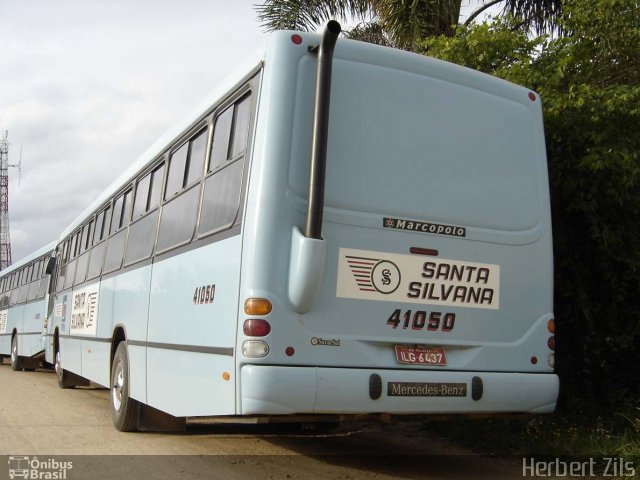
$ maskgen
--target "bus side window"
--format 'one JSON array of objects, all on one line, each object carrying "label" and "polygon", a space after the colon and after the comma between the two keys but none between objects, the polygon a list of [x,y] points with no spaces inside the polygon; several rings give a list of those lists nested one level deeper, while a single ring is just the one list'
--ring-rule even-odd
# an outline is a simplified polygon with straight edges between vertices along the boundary
[{"label": "bus side window", "polygon": [[34,272],[34,276],[33,280],[39,280],[42,276],[42,272],[43,260],[41,259],[39,259],[36,264],[36,269]]},{"label": "bus side window", "polygon": [[69,244],[69,240],[65,241],[62,251],[63,250],[62,262],[65,264],[68,262],[68,256]]},{"label": "bus side window", "polygon": [[56,293],[60,292],[63,289],[66,276],[67,266],[69,258],[69,252],[70,242],[68,238],[64,243],[62,249],[62,260],[60,264],[57,269],[56,287],[55,289]]},{"label": "bus side window", "polygon": [[93,226],[94,222],[93,217],[83,226],[82,231],[80,247],[80,255],[77,261],[76,271],[74,285],[78,285],[86,281],[87,269],[91,252],[91,235],[93,231]]},{"label": "bus side window", "polygon": [[110,214],[111,211],[110,206],[108,206],[99,214],[98,214],[93,244],[94,245],[98,244],[106,238],[108,230]]},{"label": "bus side window", "polygon": [[82,252],[83,250],[83,252],[91,248],[91,238],[93,231],[94,220],[92,218],[85,227],[86,231],[83,228]]},{"label": "bus side window", "polygon": [[38,295],[38,291],[40,286],[40,267],[42,264],[42,260],[38,259],[33,264],[33,268],[31,271],[31,276],[29,279],[29,294],[27,298],[27,301],[35,299]]},{"label": "bus side window", "polygon": [[74,280],[77,262],[77,257],[80,249],[81,233],[80,229],[72,235],[71,249],[70,254],[70,260],[67,266],[67,268],[64,285],[63,289],[71,288]]},{"label": "bus side window", "polygon": [[29,286],[28,288],[28,278],[30,278],[31,267],[30,265],[22,268],[21,271],[21,286],[18,301],[18,303],[24,303],[27,299]]},{"label": "bus side window", "polygon": [[73,255],[73,259],[78,257],[80,253],[81,235],[82,235],[81,230],[78,230],[74,236],[75,248]]},{"label": "bus side window", "polygon": [[133,219],[134,221],[146,213],[147,209],[149,193],[149,188],[151,176],[151,172],[139,180],[136,186],[136,190],[134,202],[133,215]]},{"label": "bus side window", "polygon": [[169,168],[164,200],[168,200],[181,191],[199,181],[202,177],[208,137],[208,129],[205,127],[196,133],[189,141],[185,142],[182,146],[172,153],[169,162]]},{"label": "bus side window", "polygon": [[211,153],[209,175],[205,180],[198,236],[204,236],[229,227],[234,223],[239,209],[244,162],[251,112],[251,97],[249,92],[215,118],[214,137]]},{"label": "bus side window", "polygon": [[17,270],[15,274],[13,283],[14,287],[11,293],[10,301],[10,305],[15,305],[17,301],[19,290],[20,270]]},{"label": "bus side window", "polygon": [[100,275],[102,268],[106,246],[106,242],[103,241],[107,235],[109,218],[111,210],[109,205],[96,215],[96,223],[94,231],[93,245],[87,273],[87,280],[90,280]]},{"label": "bus side window", "polygon": [[128,225],[129,223],[131,208],[131,190],[129,190],[118,197],[115,202],[113,212],[110,231],[111,235]]},{"label": "bus side window", "polygon": [[12,272],[9,277],[7,291],[7,297],[6,304],[9,305],[12,296],[13,286],[13,281],[14,275]]},{"label": "bus side window", "polygon": [[153,209],[160,204],[161,197],[162,187],[164,176],[164,162],[152,172],[152,175],[150,189],[148,205],[148,211]]},{"label": "bus side window", "polygon": [[210,162],[208,171],[210,172],[216,169],[225,163],[228,157],[229,149],[229,142],[231,135],[234,105],[231,105],[216,118],[214,128]]},{"label": "bus side window", "polygon": [[250,107],[251,103],[249,94],[247,94],[236,103],[234,110],[234,115],[233,130],[231,146],[229,155],[229,159],[233,159],[238,155],[244,153],[246,148],[248,132],[250,120]]},{"label": "bus side window", "polygon": [[73,234],[71,240],[69,255],[69,261],[73,260],[75,257],[76,248],[76,244],[77,238],[75,234]]},{"label": "bus side window", "polygon": [[186,187],[201,179],[203,175],[203,171],[206,154],[206,150],[208,138],[208,129],[204,128],[192,139],[189,142],[189,152],[185,183]]},{"label": "bus side window", "polygon": [[123,213],[121,218],[120,227],[121,228],[128,226],[131,218],[132,190],[128,190],[124,195],[123,206]]},{"label": "bus side window", "polygon": [[127,229],[125,228],[129,223],[131,207],[131,188],[115,200],[114,205],[111,228],[111,235],[107,241],[106,254],[104,264],[103,273],[107,273],[119,269],[122,264],[126,240]]},{"label": "bus side window", "polygon": [[169,200],[163,205],[158,234],[156,252],[160,253],[174,247],[189,243],[193,237],[197,218],[197,212],[200,194],[200,182],[203,174],[204,162],[208,137],[208,129],[205,127],[200,130],[188,141],[172,154],[169,163],[165,195],[165,200]]},{"label": "bus side window", "polygon": [[39,273],[41,260],[36,260],[32,265],[31,274],[29,280],[28,294],[27,301],[34,300],[37,296],[39,288]]},{"label": "bus side window", "polygon": [[48,279],[45,272],[47,261],[48,256],[46,256],[41,258],[38,262],[38,268],[37,287],[36,298],[42,298],[46,294],[46,290]]},{"label": "bus side window", "polygon": [[115,233],[120,227],[122,215],[123,197],[121,194],[115,201],[112,215],[111,220],[111,224],[109,234]]},{"label": "bus side window", "polygon": [[188,151],[188,143],[186,143],[182,146],[171,155],[169,162],[169,166],[166,189],[165,192],[165,200],[172,197],[181,191],[184,185],[185,173],[185,169]]},{"label": "bus side window", "polygon": [[129,234],[124,261],[125,266],[150,258],[155,242],[160,210],[157,207],[159,204],[164,171],[164,165],[162,164],[151,172],[147,174],[138,182],[134,207],[134,215],[133,222],[129,229]]}]

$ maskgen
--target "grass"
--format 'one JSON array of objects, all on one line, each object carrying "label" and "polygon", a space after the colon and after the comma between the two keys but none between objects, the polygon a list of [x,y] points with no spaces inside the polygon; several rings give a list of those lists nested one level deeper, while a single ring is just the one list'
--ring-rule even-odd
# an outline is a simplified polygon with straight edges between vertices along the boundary
[{"label": "grass", "polygon": [[509,456],[530,456],[551,458],[562,457],[570,458],[585,457],[609,457],[622,458],[633,463],[637,470],[640,465],[640,400],[619,408],[614,412],[606,414],[602,412],[584,408],[550,415],[533,417],[526,420],[484,419],[460,419],[444,421],[436,421],[425,424],[426,429],[439,434],[480,453]]}]

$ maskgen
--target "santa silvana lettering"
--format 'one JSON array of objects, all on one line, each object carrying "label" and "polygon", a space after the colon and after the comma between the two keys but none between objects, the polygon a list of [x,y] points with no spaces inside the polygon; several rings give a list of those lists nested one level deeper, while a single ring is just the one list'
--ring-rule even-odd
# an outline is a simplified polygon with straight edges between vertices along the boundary
[{"label": "santa silvana lettering", "polygon": [[429,281],[414,281],[409,283],[407,297],[412,298],[454,303],[467,304],[492,305],[494,298],[494,289],[488,286],[492,271],[488,268],[470,265],[447,263],[424,262],[421,277]]}]

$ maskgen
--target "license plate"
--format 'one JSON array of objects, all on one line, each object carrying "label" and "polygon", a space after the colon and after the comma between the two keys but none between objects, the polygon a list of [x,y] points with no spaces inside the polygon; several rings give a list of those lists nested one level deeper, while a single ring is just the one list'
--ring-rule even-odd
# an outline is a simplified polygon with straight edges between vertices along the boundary
[{"label": "license plate", "polygon": [[401,364],[422,365],[431,365],[446,366],[446,360],[445,349],[441,347],[423,347],[417,346],[395,345],[396,360]]}]

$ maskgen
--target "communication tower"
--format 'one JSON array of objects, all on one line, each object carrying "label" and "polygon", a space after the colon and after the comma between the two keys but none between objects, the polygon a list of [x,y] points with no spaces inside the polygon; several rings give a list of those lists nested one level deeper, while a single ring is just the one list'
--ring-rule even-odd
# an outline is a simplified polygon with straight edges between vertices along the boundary
[{"label": "communication tower", "polygon": [[0,270],[3,270],[12,264],[9,222],[9,191],[8,193],[9,185],[8,171],[9,167],[17,167],[20,174],[21,170],[21,157],[19,163],[14,165],[9,165],[9,152],[8,131],[5,130],[0,141]]}]

